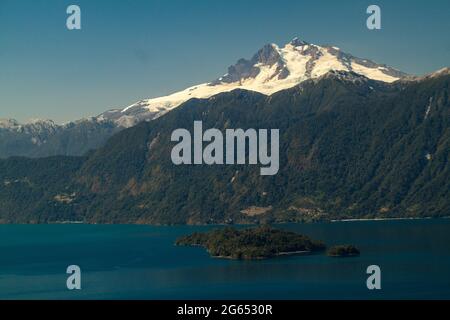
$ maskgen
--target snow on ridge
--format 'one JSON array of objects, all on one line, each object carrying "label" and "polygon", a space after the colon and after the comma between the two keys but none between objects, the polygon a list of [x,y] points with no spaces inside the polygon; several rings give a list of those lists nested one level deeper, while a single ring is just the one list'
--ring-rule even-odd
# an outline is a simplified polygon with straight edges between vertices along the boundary
[{"label": "snow on ridge", "polygon": [[[145,120],[157,118],[192,98],[206,99],[223,92],[227,92],[237,89],[241,89],[258,92],[267,95],[271,95],[279,91],[291,88],[309,79],[317,79],[331,71],[344,71],[357,73],[370,79],[390,83],[401,79],[391,72],[396,70],[386,66],[374,63],[369,60],[356,58],[343,52],[337,47],[319,46],[295,38],[283,47],[273,44],[269,45],[280,58],[277,64],[265,64],[260,62],[253,64],[251,76],[241,78],[233,82],[226,81],[227,73],[213,82],[199,84],[166,96],[142,100],[131,105],[114,114],[114,121],[129,124],[133,122],[127,117],[136,115]],[[101,114],[108,119],[108,113]],[[120,119],[125,116],[128,118]]]}]

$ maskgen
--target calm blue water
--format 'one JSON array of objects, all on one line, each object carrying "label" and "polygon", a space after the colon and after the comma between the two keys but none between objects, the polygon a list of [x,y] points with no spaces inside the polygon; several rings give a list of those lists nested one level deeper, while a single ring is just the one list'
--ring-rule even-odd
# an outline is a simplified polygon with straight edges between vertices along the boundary
[{"label": "calm blue water", "polygon": [[[324,240],[328,245],[345,243],[356,244],[361,250],[362,256],[354,258],[329,258],[324,255],[296,256],[263,261],[236,261],[211,259],[203,249],[172,246],[177,237],[196,231],[210,229],[206,227],[163,227],[108,225],[0,225],[0,299],[217,299],[430,299],[435,298],[450,299],[450,219],[437,220],[344,222],[305,225],[301,224],[284,225],[283,228],[303,233],[316,239]],[[68,291],[66,287],[66,267],[74,263],[82,268],[82,291]],[[382,272],[382,290],[376,292],[366,289],[366,267],[373,264],[380,265]]]}]

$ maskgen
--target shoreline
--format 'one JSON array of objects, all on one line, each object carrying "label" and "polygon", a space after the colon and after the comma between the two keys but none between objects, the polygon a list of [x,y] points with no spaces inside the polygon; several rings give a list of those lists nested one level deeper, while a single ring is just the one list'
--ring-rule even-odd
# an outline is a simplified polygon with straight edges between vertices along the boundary
[{"label": "shoreline", "polygon": [[294,251],[292,252],[280,252],[275,255],[276,256],[282,256],[299,255],[307,255],[312,253],[312,251]]},{"label": "shoreline", "polygon": [[367,221],[391,221],[412,220],[422,220],[443,219],[449,219],[450,217],[446,216],[447,217],[408,217],[388,218],[358,218],[340,219],[336,219],[330,220],[328,221],[332,223],[339,222],[355,222],[362,221],[360,222]]},{"label": "shoreline", "polygon": [[[239,259],[234,258],[231,256],[213,256],[211,255],[212,258],[219,259],[223,259],[241,261],[261,260],[264,260],[272,258],[285,256],[300,255],[308,255],[312,253],[312,251],[295,251],[291,252],[279,252],[272,256],[264,257],[247,258]],[[196,245],[197,248],[200,245]]]},{"label": "shoreline", "polygon": [[[174,225],[166,224],[154,224],[132,223],[102,223],[82,221],[56,221],[41,223],[32,222],[28,223],[6,223],[0,220],[0,225],[117,225],[140,226],[165,227],[178,227],[182,226],[191,227],[208,227],[233,226],[233,225],[222,223],[224,224],[172,224]],[[444,216],[442,217],[409,217],[387,218],[359,218],[337,219],[333,219],[320,221],[308,222],[282,222],[274,223],[273,225],[302,224],[330,223],[345,222],[387,221],[425,220],[429,220],[450,219],[450,216]],[[257,225],[259,224],[234,224],[234,226],[248,226]]]}]

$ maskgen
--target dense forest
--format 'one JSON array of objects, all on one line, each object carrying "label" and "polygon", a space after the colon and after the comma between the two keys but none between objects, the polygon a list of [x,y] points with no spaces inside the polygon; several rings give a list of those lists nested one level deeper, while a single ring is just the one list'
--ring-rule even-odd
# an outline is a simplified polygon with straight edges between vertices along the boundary
[{"label": "dense forest", "polygon": [[176,241],[176,245],[181,246],[201,246],[205,248],[211,256],[238,260],[261,259],[266,259],[282,255],[303,253],[303,254],[316,252],[325,250],[325,244],[319,241],[313,240],[303,235],[291,232],[275,229],[269,226],[263,226],[256,228],[252,228],[241,230],[228,227],[228,228],[213,230],[206,233],[196,233],[181,238]]}]

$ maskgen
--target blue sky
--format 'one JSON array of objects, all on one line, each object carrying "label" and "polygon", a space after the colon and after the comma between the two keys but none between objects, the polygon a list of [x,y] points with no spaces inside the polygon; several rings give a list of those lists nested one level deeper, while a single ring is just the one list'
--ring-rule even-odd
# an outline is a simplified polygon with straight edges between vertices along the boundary
[{"label": "blue sky", "polygon": [[[284,44],[296,36],[306,41],[318,44],[331,44],[357,56],[384,63],[413,74],[425,74],[450,65],[450,1],[443,0],[411,1],[319,0],[315,1],[287,0],[144,0],[113,1],[99,0],[0,0],[0,118],[13,118],[23,121],[33,118],[49,118],[61,122],[96,115],[110,108],[124,107],[140,99],[164,95],[192,85],[214,79],[226,72],[228,66],[240,58],[249,58],[265,43]],[[82,12],[82,30],[69,32],[66,28],[66,7],[71,4],[80,5]],[[378,4],[382,10],[382,30],[372,32],[366,28],[366,8],[371,4]]]}]

